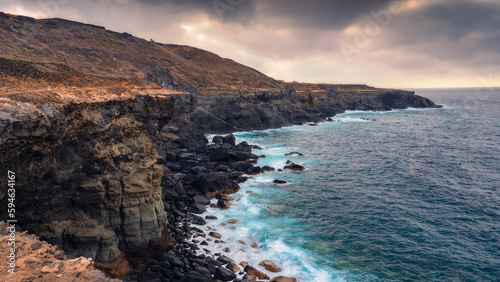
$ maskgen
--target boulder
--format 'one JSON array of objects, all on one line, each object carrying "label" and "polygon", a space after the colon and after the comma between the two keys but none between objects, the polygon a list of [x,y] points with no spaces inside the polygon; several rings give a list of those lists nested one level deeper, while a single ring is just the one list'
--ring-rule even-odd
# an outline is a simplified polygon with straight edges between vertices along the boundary
[{"label": "boulder", "polygon": [[185,263],[176,255],[172,253],[169,253],[162,255],[160,258],[161,261],[168,260],[168,261],[172,267],[175,267],[184,268]]},{"label": "boulder", "polygon": [[[213,280],[211,278],[207,278],[204,273],[201,273],[197,271],[191,271],[184,275],[184,277],[179,281],[184,282],[209,282]],[[207,270],[208,272],[208,269]]]},{"label": "boulder", "polygon": [[188,212],[189,212],[197,214],[202,214],[205,210],[205,206],[201,204],[191,204],[188,208]]},{"label": "boulder", "polygon": [[250,175],[257,175],[265,172],[264,171],[260,166],[254,166],[252,167],[248,169],[247,169],[246,173]]},{"label": "boulder", "polygon": [[233,272],[237,273],[241,271],[240,267],[233,262],[231,262],[227,264],[226,268],[227,268]]},{"label": "boulder", "polygon": [[224,137],[222,137],[222,142],[225,143],[230,144],[232,146],[236,146],[236,140],[234,136],[232,135],[234,134],[229,134],[231,135],[228,135]]},{"label": "boulder", "polygon": [[274,171],[275,171],[275,168],[268,166],[264,166],[263,165],[262,170],[267,172]]},{"label": "boulder", "polygon": [[238,161],[231,164],[231,168],[236,171],[242,172],[246,172],[248,170],[253,166],[252,163],[251,163],[247,161]]},{"label": "boulder", "polygon": [[194,181],[195,185],[202,194],[209,197],[221,193],[228,194],[237,192],[240,188],[238,184],[234,181],[228,178],[227,174],[220,172],[213,172],[209,173],[201,173],[196,176]]},{"label": "boulder", "polygon": [[225,268],[220,267],[215,271],[214,278],[225,282],[226,281],[232,281],[237,278],[236,277],[235,273]]},{"label": "boulder", "polygon": [[242,279],[245,281],[253,281],[257,280],[257,277],[253,276],[255,275],[249,274],[248,273],[244,275]]},{"label": "boulder", "polygon": [[223,142],[223,137],[221,136],[214,136],[212,140],[213,143],[216,144],[222,144]]},{"label": "boulder", "polygon": [[251,146],[245,141],[244,141],[240,143],[233,149],[243,152],[251,153],[252,147],[253,146]]},{"label": "boulder", "polygon": [[287,181],[276,179],[273,181],[273,183],[278,184],[286,184],[287,182]]},{"label": "boulder", "polygon": [[212,281],[212,278],[210,270],[206,267],[200,266],[196,266],[195,265],[194,270],[200,274],[202,274],[206,279],[207,277],[208,281]]},{"label": "boulder", "polygon": [[231,205],[230,201],[221,199],[219,199],[217,203],[217,207],[221,208],[222,209],[229,209]]},{"label": "boulder", "polygon": [[209,205],[210,204],[210,200],[205,197],[204,197],[200,195],[196,195],[193,197],[193,201],[197,204],[205,205]]},{"label": "boulder", "polygon": [[219,200],[233,201],[235,199],[230,196],[225,194],[220,194],[220,193],[216,195],[215,198]]},{"label": "boulder", "polygon": [[163,200],[168,201],[174,201],[178,199],[179,197],[179,195],[172,189],[166,189],[163,193]]},{"label": "boulder", "polygon": [[247,265],[244,270],[246,273],[251,274],[258,278],[258,279],[262,279],[269,280],[270,278],[270,277],[261,271],[257,269],[250,265]]},{"label": "boulder", "polygon": [[211,162],[220,161],[228,161],[231,157],[229,153],[229,151],[231,147],[229,144],[217,144],[209,147],[209,153],[208,157]]},{"label": "boulder", "polygon": [[284,167],[284,169],[288,169],[296,171],[303,171],[305,168],[303,166],[296,164],[292,162],[292,163],[289,164]]},{"label": "boulder", "polygon": [[234,260],[224,255],[222,255],[217,259],[224,264],[233,263],[234,263]]},{"label": "boulder", "polygon": [[[194,214],[187,213],[186,215],[186,219],[191,221],[192,224],[199,225],[205,225],[206,223],[206,222],[202,217],[194,215]],[[193,230],[195,229],[193,226]],[[202,233],[201,231],[200,233]]]},{"label": "boulder", "polygon": [[213,232],[213,231],[209,233],[209,236],[220,239],[221,237],[221,235],[219,233],[215,232]]},{"label": "boulder", "polygon": [[281,270],[276,264],[276,263],[270,260],[264,260],[259,263],[260,266],[264,267],[267,271],[274,272],[274,273],[281,272]]}]

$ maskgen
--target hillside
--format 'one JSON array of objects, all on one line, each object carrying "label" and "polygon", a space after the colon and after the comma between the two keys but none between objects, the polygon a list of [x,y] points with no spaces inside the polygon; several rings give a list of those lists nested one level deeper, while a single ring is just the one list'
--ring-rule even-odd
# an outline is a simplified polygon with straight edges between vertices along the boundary
[{"label": "hillside", "polygon": [[[94,84],[99,85],[112,82],[148,88],[158,88],[152,82],[166,89],[188,90],[225,89],[238,90],[245,89],[278,88],[281,83],[253,69],[217,55],[194,47],[158,43],[138,38],[126,33],[119,33],[107,30],[103,27],[59,19],[38,20],[27,17],[5,14],[0,12],[0,57],[10,60],[20,60],[24,62],[31,62],[33,67],[39,71],[64,73],[71,69],[75,71],[70,74],[84,76],[87,82],[59,81],[61,85],[82,87],[82,84]],[[2,66],[1,73],[5,75],[14,75]],[[2,65],[7,64],[3,60]]]}]

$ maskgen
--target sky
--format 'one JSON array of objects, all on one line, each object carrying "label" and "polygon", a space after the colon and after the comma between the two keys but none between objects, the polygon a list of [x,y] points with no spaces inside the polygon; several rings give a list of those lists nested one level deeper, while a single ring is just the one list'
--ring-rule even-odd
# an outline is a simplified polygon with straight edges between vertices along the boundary
[{"label": "sky", "polygon": [[145,39],[153,39],[157,42],[188,45],[207,50],[249,66],[277,79],[317,83],[356,83],[382,87],[413,88],[458,87],[485,87],[500,86],[500,0],[494,0],[148,0],[1,0],[0,11],[39,18],[62,18],[104,26],[110,30],[129,33]]}]

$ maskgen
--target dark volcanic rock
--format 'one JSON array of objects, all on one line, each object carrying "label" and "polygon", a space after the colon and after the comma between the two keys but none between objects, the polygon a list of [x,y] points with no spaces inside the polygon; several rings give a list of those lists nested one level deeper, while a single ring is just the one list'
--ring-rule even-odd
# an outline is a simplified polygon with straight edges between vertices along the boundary
[{"label": "dark volcanic rock", "polygon": [[262,169],[263,171],[270,172],[275,171],[275,168],[273,168],[269,166],[263,166]]},{"label": "dark volcanic rock", "polygon": [[217,207],[220,207],[222,209],[226,209],[230,208],[231,204],[230,201],[222,199],[219,199],[217,203]]},{"label": "dark volcanic rock", "polygon": [[263,173],[264,171],[261,167],[257,166],[256,166],[249,168],[246,172],[247,174],[252,175],[257,175]]},{"label": "dark volcanic rock", "polygon": [[253,164],[247,161],[238,161],[231,164],[231,168],[236,171],[245,172],[252,168]]},{"label": "dark volcanic rock", "polygon": [[293,163],[291,163],[287,165],[283,168],[286,169],[288,169],[296,171],[303,171],[305,168],[303,166]]},{"label": "dark volcanic rock", "polygon": [[187,211],[193,213],[198,214],[202,214],[205,210],[205,206],[201,204],[192,204],[188,207]]},{"label": "dark volcanic rock", "polygon": [[231,135],[228,135],[222,138],[222,142],[225,143],[232,145],[230,146],[235,146],[236,144],[236,140],[234,136],[232,135],[234,134],[229,134]]},{"label": "dark volcanic rock", "polygon": [[208,196],[212,196],[219,193],[223,193],[228,194],[233,193],[239,190],[239,185],[232,180],[230,180],[226,174],[219,172],[215,172],[211,173],[201,174],[195,178],[195,182],[198,189],[203,195]]},{"label": "dark volcanic rock", "polygon": [[235,274],[231,271],[225,268],[219,267],[216,271],[214,277],[216,279],[218,279],[222,281],[231,281],[235,279],[236,279],[236,274]]},{"label": "dark volcanic rock", "polygon": [[209,205],[210,204],[210,200],[200,195],[196,195],[193,197],[193,201],[197,204],[205,205]]},{"label": "dark volcanic rock", "polygon": [[[152,141],[154,134],[169,118],[173,110],[173,100],[169,98],[138,97],[134,100],[89,104],[72,104],[60,109],[53,108],[45,113],[39,112],[25,124],[37,123],[46,133],[38,134],[34,128],[27,131],[10,127],[3,129],[0,146],[2,153],[0,160],[1,166],[22,173],[23,189],[16,194],[24,200],[16,203],[19,219],[23,221],[23,229],[39,234],[41,238],[59,246],[70,256],[86,256],[95,259],[97,267],[111,272],[120,264],[126,263],[122,251],[128,260],[138,260],[159,254],[166,249],[168,240],[166,229],[167,220],[163,204],[160,183],[164,169],[156,163],[158,157]],[[44,120],[52,122],[44,125]]]},{"label": "dark volcanic rock", "polygon": [[286,153],[285,156],[291,156],[295,155],[299,156],[303,156],[303,154],[298,152],[289,152],[291,153]]},{"label": "dark volcanic rock", "polygon": [[213,279],[206,277],[205,273],[202,273],[198,271],[190,271],[182,278],[181,282],[209,282]]}]

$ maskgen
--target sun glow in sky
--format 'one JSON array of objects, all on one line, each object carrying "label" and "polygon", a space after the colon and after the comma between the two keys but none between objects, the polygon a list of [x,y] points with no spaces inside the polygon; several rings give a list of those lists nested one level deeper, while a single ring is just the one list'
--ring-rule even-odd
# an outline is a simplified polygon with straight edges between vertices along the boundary
[{"label": "sun glow in sky", "polygon": [[336,83],[361,83],[381,87],[417,88],[434,87],[479,87],[500,86],[500,16],[500,1],[492,0],[467,1],[463,0],[360,0],[356,1],[334,0],[313,1],[293,0],[248,0],[236,1],[218,0],[214,1],[200,0],[107,0],[103,1],[87,0],[1,0],[0,11],[40,18],[62,18],[100,25],[119,32],[127,32],[146,39],[151,38],[158,42],[189,45],[208,50],[254,68],[277,79],[292,81]]}]

